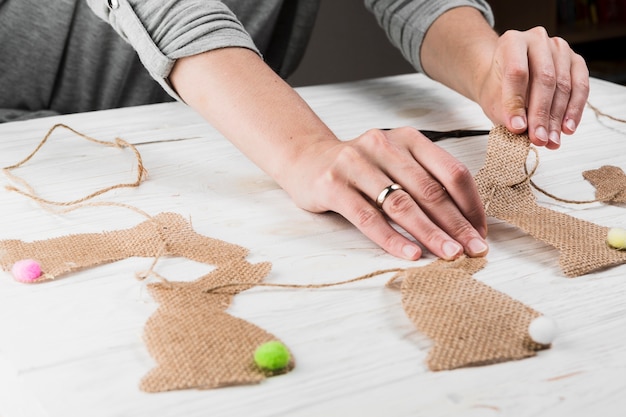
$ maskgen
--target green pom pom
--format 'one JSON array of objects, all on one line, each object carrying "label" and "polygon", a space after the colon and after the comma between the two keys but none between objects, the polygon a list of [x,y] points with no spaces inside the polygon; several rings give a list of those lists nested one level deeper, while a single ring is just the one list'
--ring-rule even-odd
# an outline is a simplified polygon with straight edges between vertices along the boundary
[{"label": "green pom pom", "polygon": [[259,346],[254,353],[254,360],[257,366],[263,369],[273,371],[279,370],[284,368],[290,363],[290,354],[285,345],[278,341],[270,341]]}]

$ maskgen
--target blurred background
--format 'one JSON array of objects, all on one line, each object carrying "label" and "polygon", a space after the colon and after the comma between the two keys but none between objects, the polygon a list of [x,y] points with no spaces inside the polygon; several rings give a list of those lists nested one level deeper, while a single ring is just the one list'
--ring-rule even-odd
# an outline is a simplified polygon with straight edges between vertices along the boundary
[{"label": "blurred background", "polygon": [[[413,68],[406,62],[398,50],[391,45],[371,14],[365,8],[362,0],[322,0],[318,19],[307,51],[298,69],[288,80],[294,86],[299,86],[348,81],[413,72]],[[586,59],[592,76],[626,85],[626,0],[528,0],[522,1],[490,0],[495,15],[497,31],[501,33],[509,29],[525,30],[537,26],[544,26],[552,36],[560,36],[569,42],[572,48]]]}]

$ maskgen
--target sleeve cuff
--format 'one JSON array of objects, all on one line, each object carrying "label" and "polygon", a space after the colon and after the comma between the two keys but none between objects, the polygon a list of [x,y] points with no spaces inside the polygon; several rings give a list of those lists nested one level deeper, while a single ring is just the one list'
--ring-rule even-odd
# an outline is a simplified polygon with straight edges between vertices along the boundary
[{"label": "sleeve cuff", "polygon": [[183,101],[169,83],[168,77],[177,59],[216,49],[231,47],[243,47],[260,54],[253,41],[231,11],[220,1],[193,0],[182,2],[177,0],[159,1],[141,0],[134,6],[127,0],[88,0],[89,5],[95,13],[109,23],[136,51],[142,64],[167,93],[178,101]]}]

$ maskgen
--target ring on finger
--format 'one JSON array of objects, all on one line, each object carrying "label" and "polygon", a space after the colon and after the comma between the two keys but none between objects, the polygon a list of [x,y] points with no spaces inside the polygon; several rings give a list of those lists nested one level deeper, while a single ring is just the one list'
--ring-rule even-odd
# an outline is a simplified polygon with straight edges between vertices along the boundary
[{"label": "ring on finger", "polygon": [[396,183],[392,183],[392,184],[386,187],[381,191],[376,199],[376,203],[379,209],[383,209],[382,208],[384,202],[391,193],[398,190],[403,190],[402,186]]}]

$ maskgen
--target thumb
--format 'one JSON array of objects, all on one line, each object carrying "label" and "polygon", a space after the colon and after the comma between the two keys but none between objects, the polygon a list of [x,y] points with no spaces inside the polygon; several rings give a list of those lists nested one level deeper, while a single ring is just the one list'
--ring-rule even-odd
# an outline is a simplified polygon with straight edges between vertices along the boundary
[{"label": "thumb", "polygon": [[518,112],[509,117],[507,125],[507,129],[513,133],[520,134],[524,133],[527,129],[527,122],[526,118],[525,111],[521,112]]},{"label": "thumb", "polygon": [[528,128],[528,123],[527,119],[525,98],[519,95],[510,98],[504,97],[504,119],[506,128],[513,133],[520,134],[524,133]]}]

